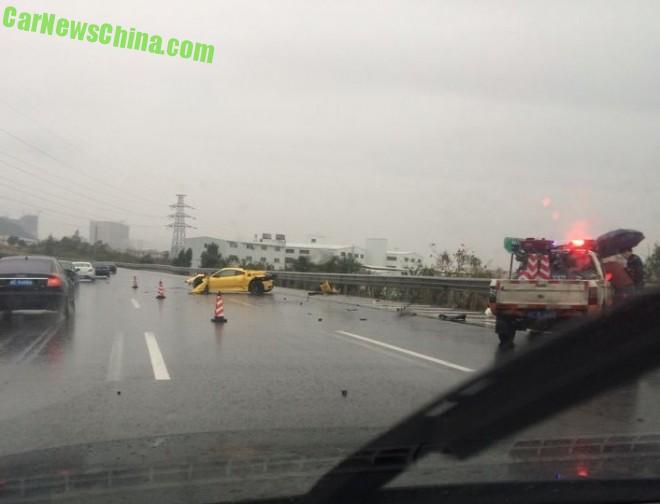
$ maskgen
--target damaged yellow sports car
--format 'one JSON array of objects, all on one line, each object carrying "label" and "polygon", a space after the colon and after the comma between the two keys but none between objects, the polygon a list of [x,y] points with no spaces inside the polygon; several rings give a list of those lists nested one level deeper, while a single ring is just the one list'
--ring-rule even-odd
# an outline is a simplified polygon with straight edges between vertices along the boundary
[{"label": "damaged yellow sports car", "polygon": [[223,268],[209,275],[205,274],[199,274],[186,279],[186,283],[192,285],[192,294],[204,294],[222,292],[248,292],[253,295],[262,295],[273,290],[273,278],[268,272],[264,271],[247,270],[240,268]]}]

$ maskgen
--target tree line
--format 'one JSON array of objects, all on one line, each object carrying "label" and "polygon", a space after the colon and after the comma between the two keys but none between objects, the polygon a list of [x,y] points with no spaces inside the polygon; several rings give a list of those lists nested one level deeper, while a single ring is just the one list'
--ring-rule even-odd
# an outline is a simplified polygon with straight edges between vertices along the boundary
[{"label": "tree line", "polygon": [[93,243],[83,240],[78,231],[71,236],[65,236],[58,240],[50,234],[46,239],[33,243],[27,243],[12,235],[7,239],[7,243],[18,253],[53,256],[64,259],[140,263],[148,264],[153,263],[168,264],[170,260],[166,257],[153,257],[147,254],[143,256],[125,251],[119,251],[112,248],[107,244],[101,241]]}]

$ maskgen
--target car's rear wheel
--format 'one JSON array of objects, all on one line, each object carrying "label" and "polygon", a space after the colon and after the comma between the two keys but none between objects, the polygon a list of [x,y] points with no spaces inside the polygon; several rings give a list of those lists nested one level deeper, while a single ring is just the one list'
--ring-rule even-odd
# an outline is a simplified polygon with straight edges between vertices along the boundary
[{"label": "car's rear wheel", "polygon": [[265,290],[263,283],[261,280],[252,280],[252,281],[249,285],[249,290],[250,294],[258,296],[263,295]]}]

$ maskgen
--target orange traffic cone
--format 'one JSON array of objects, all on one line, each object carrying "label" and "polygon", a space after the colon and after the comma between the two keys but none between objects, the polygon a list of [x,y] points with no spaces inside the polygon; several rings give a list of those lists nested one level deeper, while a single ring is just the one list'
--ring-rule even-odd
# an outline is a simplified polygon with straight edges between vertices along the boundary
[{"label": "orange traffic cone", "polygon": [[211,321],[215,323],[224,323],[228,321],[224,316],[224,303],[223,298],[221,292],[217,292],[216,301],[214,316]]},{"label": "orange traffic cone", "polygon": [[138,285],[136,276],[134,276],[133,281],[132,288],[134,289],[138,289]]},{"label": "orange traffic cone", "polygon": [[161,279],[158,284],[157,294],[156,299],[165,299],[164,287]]}]

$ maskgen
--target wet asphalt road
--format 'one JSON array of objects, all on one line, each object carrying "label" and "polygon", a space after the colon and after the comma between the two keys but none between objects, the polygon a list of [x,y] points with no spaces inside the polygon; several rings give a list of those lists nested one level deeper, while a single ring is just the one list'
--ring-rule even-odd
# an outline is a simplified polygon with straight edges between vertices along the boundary
[{"label": "wet asphalt road", "polygon": [[[181,276],[121,270],[110,279],[80,284],[75,317],[68,323],[49,315],[16,314],[11,324],[0,325],[0,455],[80,443],[187,433],[305,428],[323,435],[324,429],[383,429],[501,356],[492,329],[416,317],[405,317],[364,306],[352,307],[319,297],[306,297],[303,291],[280,289],[263,297],[234,294],[225,295],[227,325],[211,324],[215,296],[191,296]],[[652,376],[535,429],[534,437],[592,434],[597,424],[603,433],[658,432],[656,398],[660,380]],[[167,299],[159,301],[155,299],[157,280],[164,280]],[[133,273],[138,277],[139,290],[130,289]],[[524,335],[518,348],[527,344]]]}]

